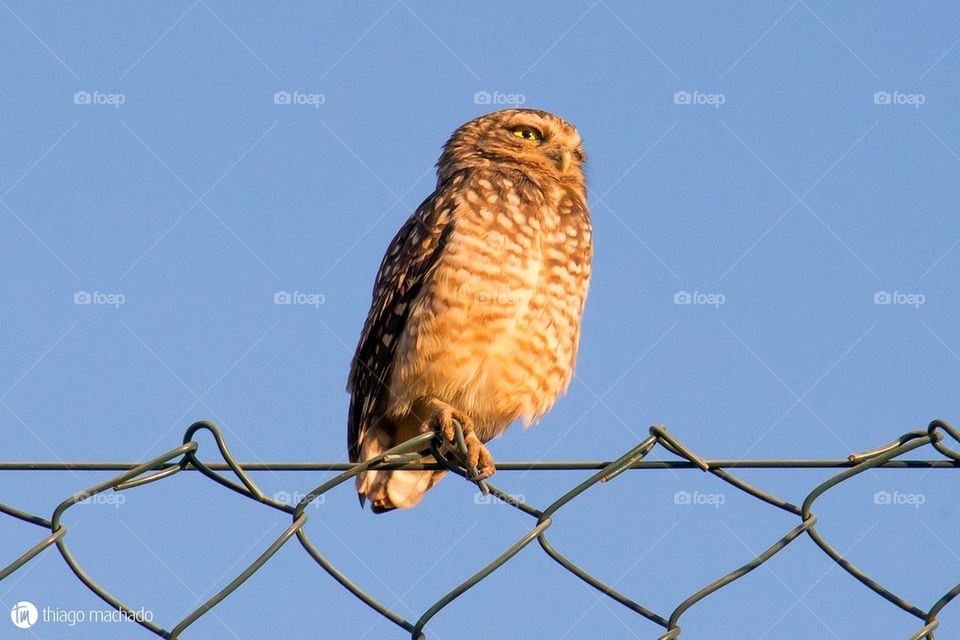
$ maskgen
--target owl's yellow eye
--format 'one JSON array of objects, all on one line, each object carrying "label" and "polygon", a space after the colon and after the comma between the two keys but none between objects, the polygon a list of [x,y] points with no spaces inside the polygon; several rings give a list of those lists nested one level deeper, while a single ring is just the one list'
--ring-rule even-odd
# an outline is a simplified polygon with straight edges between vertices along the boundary
[{"label": "owl's yellow eye", "polygon": [[541,133],[535,129],[528,127],[519,127],[512,130],[514,136],[522,138],[526,140],[539,141],[542,139]]}]

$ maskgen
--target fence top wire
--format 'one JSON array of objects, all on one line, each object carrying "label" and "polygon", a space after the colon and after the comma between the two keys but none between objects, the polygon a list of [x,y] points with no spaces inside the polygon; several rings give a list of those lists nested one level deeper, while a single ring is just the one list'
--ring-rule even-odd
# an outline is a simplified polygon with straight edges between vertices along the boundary
[{"label": "fence top wire", "polygon": [[[909,640],[935,640],[939,614],[960,592],[960,582],[924,610],[881,585],[844,557],[817,531],[813,505],[820,496],[852,477],[874,468],[960,468],[960,452],[944,444],[945,436],[960,444],[960,431],[943,420],[933,420],[926,429],[910,431],[883,446],[839,460],[706,460],[695,454],[659,424],[650,428],[648,437],[613,461],[500,462],[497,470],[595,471],[544,508],[538,508],[484,480],[475,480],[473,474],[442,452],[438,434],[424,433],[362,463],[280,462],[240,463],[233,457],[220,430],[209,421],[196,422],[185,431],[182,444],[145,462],[0,462],[0,471],[121,471],[118,475],[76,493],[60,502],[48,519],[0,502],[0,513],[50,531],[47,536],[0,570],[0,582],[12,575],[49,547],[54,545],[78,579],[105,602],[157,637],[174,639],[244,583],[294,537],[313,560],[345,589],[409,634],[412,640],[425,640],[424,627],[442,609],[497,570],[535,540],[550,558],[596,590],[665,630],[658,640],[680,639],[679,619],[686,611],[721,588],[744,577],[804,534],[813,540],[817,547],[860,583],[923,624]],[[546,535],[558,511],[596,484],[612,481],[626,470],[701,469],[772,507],[796,516],[800,522],[753,559],[691,594],[666,615],[657,614],[580,567],[551,544]],[[432,605],[415,622],[402,617],[353,582],[321,553],[303,529],[308,519],[306,509],[316,498],[368,469],[446,469],[533,518],[534,525],[527,533]],[[196,471],[225,488],[291,517],[291,523],[258,557],[223,588],[169,629],[137,616],[137,611],[110,593],[82,568],[66,544],[68,528],[62,521],[64,513],[74,505],[104,491],[122,491],[164,479],[183,471]],[[835,468],[841,470],[811,490],[799,507],[744,481],[727,471],[748,468]],[[265,495],[247,472],[262,471],[333,471],[338,473],[309,492],[294,506]],[[193,437],[201,430],[211,433],[223,462],[205,462],[198,457],[199,444]],[[907,453],[922,448],[938,452],[942,457],[930,460],[900,459]],[[675,456],[676,460],[649,461],[643,459],[658,446]],[[437,463],[421,463],[424,455],[433,455]],[[456,425],[461,444],[463,430]]]}]

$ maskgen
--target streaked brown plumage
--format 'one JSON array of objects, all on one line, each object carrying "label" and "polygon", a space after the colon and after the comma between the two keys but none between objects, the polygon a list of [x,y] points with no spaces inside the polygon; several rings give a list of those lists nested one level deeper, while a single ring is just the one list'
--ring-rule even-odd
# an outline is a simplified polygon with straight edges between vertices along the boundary
[{"label": "streaked brown plumage", "polygon": [[[570,382],[576,357],[582,311],[589,281],[592,246],[580,136],[572,125],[551,113],[527,109],[511,109],[483,115],[459,127],[446,144],[438,164],[438,186],[397,233],[386,253],[377,276],[372,303],[351,368],[347,390],[352,394],[348,422],[348,441],[350,461],[366,460],[426,429],[440,428],[450,438],[452,418],[462,422],[467,433],[469,456],[464,463],[477,465],[484,478],[494,472],[493,462],[483,443],[501,434],[519,417],[528,425],[546,413]],[[445,472],[404,471],[370,471],[356,478],[360,500],[369,499],[375,512],[414,506]]]}]

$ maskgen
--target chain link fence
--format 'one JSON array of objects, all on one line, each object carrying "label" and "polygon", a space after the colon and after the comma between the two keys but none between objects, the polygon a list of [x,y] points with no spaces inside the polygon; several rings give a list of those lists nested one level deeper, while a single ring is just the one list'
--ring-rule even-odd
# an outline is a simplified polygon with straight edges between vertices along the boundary
[{"label": "chain link fence", "polygon": [[[960,443],[960,431],[942,420],[933,420],[925,430],[912,430],[884,446],[851,456],[846,460],[706,460],[690,450],[661,426],[653,426],[644,440],[612,462],[521,462],[497,464],[498,470],[595,470],[593,474],[541,509],[484,481],[476,482],[485,495],[492,495],[529,516],[534,526],[503,552],[428,608],[417,620],[408,620],[378,601],[332,564],[311,541],[303,528],[308,519],[306,507],[329,491],[367,469],[446,469],[472,482],[473,473],[443,453],[436,434],[426,433],[401,444],[375,458],[359,464],[331,463],[238,463],[232,455],[219,429],[212,422],[200,421],[187,428],[181,445],[143,463],[84,463],[0,462],[0,471],[108,470],[122,473],[68,497],[57,505],[49,519],[0,502],[0,513],[36,526],[50,533],[0,570],[1,582],[53,545],[78,579],[105,602],[157,637],[175,639],[262,568],[282,546],[295,537],[306,553],[341,586],[410,635],[411,640],[425,640],[425,626],[441,610],[536,541],[542,550],[569,572],[609,598],[665,629],[659,640],[673,640],[681,637],[680,619],[692,606],[762,565],[802,535],[809,536],[820,550],[866,587],[918,621],[919,628],[909,640],[934,640],[940,612],[960,593],[960,582],[925,610],[889,590],[846,559],[818,531],[813,505],[823,494],[847,480],[873,468],[960,468],[960,453],[944,444],[945,436]],[[795,515],[799,523],[755,558],[691,594],[666,615],[656,613],[584,570],[550,543],[547,534],[560,510],[594,485],[611,481],[627,470],[640,469],[698,469],[712,474],[770,507]],[[132,607],[116,598],[82,568],[68,547],[68,528],[63,522],[64,513],[76,504],[102,492],[130,490],[148,483],[159,481],[185,470],[197,471],[223,487],[291,517],[291,523],[274,542],[226,586],[169,629],[140,618]],[[740,468],[838,468],[839,472],[811,490],[799,507],[738,478],[728,470]],[[265,469],[340,472],[312,490],[295,505],[286,504],[264,494],[248,473]],[[200,460],[195,434],[202,429],[212,434],[224,462],[210,463]],[[940,454],[938,460],[901,459],[906,453],[925,447]],[[659,446],[679,459],[645,462],[644,457]],[[438,461],[427,464],[420,461],[427,451]],[[456,428],[462,455],[465,451],[462,430]]]}]

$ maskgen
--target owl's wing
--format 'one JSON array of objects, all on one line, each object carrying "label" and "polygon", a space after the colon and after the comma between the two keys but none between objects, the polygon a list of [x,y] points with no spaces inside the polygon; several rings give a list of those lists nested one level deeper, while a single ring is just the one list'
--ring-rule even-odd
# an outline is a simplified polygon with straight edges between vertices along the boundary
[{"label": "owl's wing", "polygon": [[443,195],[442,185],[435,190],[406,222],[391,242],[378,271],[373,293],[373,300],[352,363],[347,388],[351,395],[347,433],[350,462],[358,462],[362,436],[382,415],[389,391],[388,386],[399,338],[405,327],[410,310],[431,270],[442,253],[448,236],[453,226],[453,203]]}]

